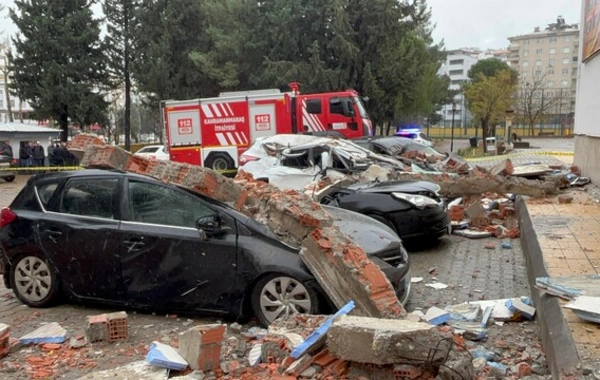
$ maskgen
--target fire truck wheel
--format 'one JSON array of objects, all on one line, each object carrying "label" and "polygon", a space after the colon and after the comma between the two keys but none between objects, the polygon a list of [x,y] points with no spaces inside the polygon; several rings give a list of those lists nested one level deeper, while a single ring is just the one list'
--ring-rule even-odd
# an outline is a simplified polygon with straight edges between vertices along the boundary
[{"label": "fire truck wheel", "polygon": [[223,171],[232,169],[236,166],[234,162],[228,154],[218,153],[213,155],[209,155],[206,161],[205,166],[210,168],[216,171]]}]

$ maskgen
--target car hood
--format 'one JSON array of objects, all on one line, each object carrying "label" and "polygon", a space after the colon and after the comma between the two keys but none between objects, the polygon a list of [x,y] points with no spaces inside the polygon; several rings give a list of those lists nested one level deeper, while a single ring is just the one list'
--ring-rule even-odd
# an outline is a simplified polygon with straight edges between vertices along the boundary
[{"label": "car hood", "polygon": [[361,247],[369,257],[378,253],[395,249],[399,249],[402,245],[402,241],[392,229],[380,222],[364,215],[351,211],[335,207],[322,205],[322,206],[332,217],[334,222],[334,226],[338,227],[353,243]]},{"label": "car hood", "polygon": [[409,193],[430,192],[437,193],[440,189],[439,185],[427,181],[407,180],[402,181],[395,181],[375,182],[354,184],[346,188],[357,192],[370,193],[389,193],[396,192]]}]

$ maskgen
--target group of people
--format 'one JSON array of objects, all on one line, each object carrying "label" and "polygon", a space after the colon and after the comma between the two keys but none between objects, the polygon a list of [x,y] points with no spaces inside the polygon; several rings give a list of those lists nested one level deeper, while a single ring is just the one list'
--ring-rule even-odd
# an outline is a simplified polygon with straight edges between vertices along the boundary
[{"label": "group of people", "polygon": [[[20,167],[43,167],[48,165],[53,166],[77,166],[78,164],[76,157],[67,150],[66,143],[62,142],[60,143],[56,142],[48,147],[47,155],[48,161],[46,163],[46,153],[44,148],[39,141],[22,142],[19,152],[18,162]],[[8,141],[2,141],[0,144],[0,155],[2,155],[14,158],[12,147]]]},{"label": "group of people", "polygon": [[40,167],[45,166],[45,152],[44,148],[39,141],[34,142],[27,142],[22,145],[19,154],[19,166],[24,167]]}]

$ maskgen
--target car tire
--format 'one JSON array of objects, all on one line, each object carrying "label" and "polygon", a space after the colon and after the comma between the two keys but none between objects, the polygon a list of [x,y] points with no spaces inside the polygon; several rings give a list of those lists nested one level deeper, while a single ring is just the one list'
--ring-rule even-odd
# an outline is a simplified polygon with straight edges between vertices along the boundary
[{"label": "car tire", "polygon": [[60,294],[60,287],[59,280],[55,272],[51,268],[48,262],[41,254],[29,253],[17,257],[10,269],[10,281],[13,291],[19,300],[30,307],[41,308],[49,307],[55,305],[59,298]]},{"label": "car tire", "polygon": [[8,176],[10,177],[6,177],[3,179],[7,182],[12,182],[14,181],[16,177],[14,176]]},{"label": "car tire", "polygon": [[319,296],[316,290],[305,284],[293,277],[288,275],[275,273],[265,276],[257,282],[252,291],[251,298],[252,309],[260,324],[266,327],[278,318],[298,314],[318,314],[320,309],[319,306]]},{"label": "car tire", "polygon": [[235,168],[235,164],[231,157],[228,154],[218,153],[211,156],[207,161],[205,166],[215,171],[221,171],[230,170]]}]

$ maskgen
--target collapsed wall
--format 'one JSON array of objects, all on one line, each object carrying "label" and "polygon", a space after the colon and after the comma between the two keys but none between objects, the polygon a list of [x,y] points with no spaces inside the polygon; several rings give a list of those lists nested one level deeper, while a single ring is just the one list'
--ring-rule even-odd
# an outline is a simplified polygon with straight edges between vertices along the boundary
[{"label": "collapsed wall", "polygon": [[364,251],[334,226],[331,216],[317,203],[307,196],[295,191],[282,191],[266,183],[254,181],[251,176],[243,173],[235,180],[223,176],[209,169],[177,162],[151,160],[135,156],[116,146],[107,145],[95,135],[79,134],[72,139],[67,148],[81,158],[81,166],[130,172],[150,176],[163,182],[180,186],[223,202],[267,225],[286,242],[301,246],[301,258],[334,304],[338,309],[352,299],[357,305],[355,315],[382,318],[398,318],[405,314],[392,286],[381,270],[368,259]]}]

